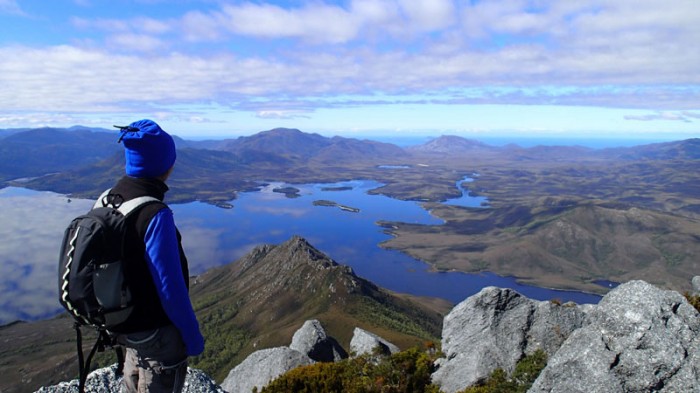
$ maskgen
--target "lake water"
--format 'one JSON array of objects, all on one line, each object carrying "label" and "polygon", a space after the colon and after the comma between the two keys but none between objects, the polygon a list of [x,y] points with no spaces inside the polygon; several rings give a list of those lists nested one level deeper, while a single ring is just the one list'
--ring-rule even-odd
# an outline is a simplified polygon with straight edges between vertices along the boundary
[{"label": "lake water", "polygon": [[[598,303],[600,296],[573,291],[560,291],[518,284],[514,278],[499,276],[491,273],[469,274],[454,272],[431,272],[428,265],[397,251],[382,249],[378,244],[390,238],[376,222],[382,220],[434,225],[440,225],[442,221],[431,215],[416,202],[402,201],[379,195],[370,195],[366,192],[380,186],[378,182],[357,180],[330,184],[293,185],[273,183],[256,192],[241,193],[237,199],[230,202],[234,208],[226,209],[199,202],[171,205],[177,224],[183,235],[183,242],[193,274],[199,274],[209,268],[235,261],[257,245],[282,243],[294,235],[300,235],[339,263],[351,266],[356,274],[390,290],[418,295],[439,297],[458,303],[486,286],[512,288],[524,295],[537,300],[557,299],[582,303]],[[89,208],[93,202],[84,200],[68,200],[65,196],[48,192],[39,192],[18,188],[0,189],[0,234],[3,240],[0,246],[0,324],[17,319],[31,320],[50,316],[61,310],[57,300],[57,256],[63,231],[71,219]],[[474,207],[483,206],[487,201],[482,197],[473,197],[463,188],[463,196],[445,203]],[[335,207],[313,205],[316,200],[327,200],[360,210],[352,212]],[[272,189],[289,186],[299,189],[298,197],[290,198]],[[456,186],[461,188],[468,178],[458,182]]]},{"label": "lake water", "polygon": [[[474,179],[470,177],[466,177],[461,180],[457,181],[455,185],[460,191],[462,194],[462,196],[458,198],[448,200],[443,203],[450,205],[468,207],[484,207],[488,205],[488,201],[486,197],[478,196],[473,195],[469,189],[463,185],[466,183],[470,183],[474,181]],[[478,176],[477,174],[472,176]]]}]

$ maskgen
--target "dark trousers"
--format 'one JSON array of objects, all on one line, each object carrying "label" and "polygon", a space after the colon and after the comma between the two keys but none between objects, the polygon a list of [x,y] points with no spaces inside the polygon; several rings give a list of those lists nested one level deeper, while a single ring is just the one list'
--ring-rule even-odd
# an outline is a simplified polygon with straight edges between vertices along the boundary
[{"label": "dark trousers", "polygon": [[122,391],[127,393],[168,392],[178,393],[182,390],[187,372],[187,357],[184,343],[178,329],[171,325],[157,329],[135,333],[118,335],[117,342],[126,348],[122,385]]}]

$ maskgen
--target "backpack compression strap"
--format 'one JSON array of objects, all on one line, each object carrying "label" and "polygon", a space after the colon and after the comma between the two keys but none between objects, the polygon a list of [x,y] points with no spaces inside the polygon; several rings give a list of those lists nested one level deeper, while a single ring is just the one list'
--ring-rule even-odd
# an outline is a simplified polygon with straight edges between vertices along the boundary
[{"label": "backpack compression strap", "polygon": [[117,378],[123,374],[124,354],[120,347],[115,347],[113,339],[107,331],[97,329],[97,339],[93,347],[85,360],[82,345],[82,340],[81,325],[75,322],[74,326],[77,336],[76,342],[77,343],[79,370],[79,384],[78,389],[79,393],[85,393],[85,388],[88,375],[90,372],[90,364],[96,352],[103,352],[106,347],[114,347],[117,353],[118,363],[118,367],[116,371]]}]

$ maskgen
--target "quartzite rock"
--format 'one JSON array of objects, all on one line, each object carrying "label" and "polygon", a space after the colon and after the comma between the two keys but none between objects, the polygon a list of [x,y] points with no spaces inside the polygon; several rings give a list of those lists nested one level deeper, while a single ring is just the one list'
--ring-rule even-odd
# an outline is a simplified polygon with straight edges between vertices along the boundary
[{"label": "quartzite rock", "polygon": [[290,370],[300,366],[312,364],[313,362],[308,356],[298,351],[285,347],[278,347],[256,351],[248,356],[245,360],[229,372],[221,387],[228,392],[234,393],[243,392],[251,392],[254,387],[260,389],[276,378]]},{"label": "quartzite rock", "polygon": [[547,301],[540,302],[529,299],[512,290],[488,287],[459,304],[444,319],[442,338],[442,349],[447,357],[438,362],[439,369],[433,374],[433,381],[439,384],[443,392],[452,393],[463,389],[485,379],[498,367],[511,373],[517,363],[524,356],[542,348],[549,356],[553,355],[572,332],[584,324],[585,313],[572,303],[562,305]]},{"label": "quartzite rock", "polygon": [[588,324],[572,334],[552,358],[533,385],[529,392],[700,392],[700,315],[678,292],[662,290],[642,281],[631,281],[618,287],[606,295],[590,315]]},{"label": "quartzite rock", "polygon": [[[117,367],[116,364],[109,367],[99,369],[90,373],[87,378],[85,388],[85,393],[103,393],[120,392],[121,377],[116,377],[115,372]],[[206,374],[200,370],[196,369],[188,368],[185,382],[182,393],[225,393],[225,391],[219,386]],[[36,393],[77,393],[79,384],[77,379],[69,382],[62,382],[54,386],[44,387],[40,388]]]},{"label": "quartzite rock", "polygon": [[386,354],[391,354],[399,352],[399,348],[395,345],[380,337],[372,333],[356,327],[353,332],[353,336],[350,343],[350,347],[351,353],[353,353],[357,356],[364,354],[371,354],[378,348],[381,353]]},{"label": "quartzite rock", "polygon": [[298,330],[294,334],[290,348],[305,354],[315,361],[322,362],[334,362],[347,358],[347,353],[333,337],[329,337],[318,320],[309,320]]}]

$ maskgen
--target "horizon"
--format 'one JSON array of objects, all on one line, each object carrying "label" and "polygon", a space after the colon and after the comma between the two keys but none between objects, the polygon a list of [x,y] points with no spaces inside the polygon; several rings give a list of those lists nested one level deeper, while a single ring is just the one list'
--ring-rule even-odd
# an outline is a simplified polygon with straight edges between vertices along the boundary
[{"label": "horizon", "polygon": [[[460,135],[447,133],[443,134],[429,134],[401,135],[382,133],[372,134],[368,133],[349,135],[343,135],[325,132],[310,132],[294,127],[274,127],[270,129],[256,131],[249,134],[237,134],[199,135],[190,136],[170,131],[169,133],[184,140],[197,142],[210,141],[219,141],[251,136],[276,129],[290,129],[309,134],[316,134],[326,138],[339,137],[353,138],[360,140],[369,140],[392,144],[402,147],[417,146],[445,136],[455,136],[483,143],[487,145],[499,147],[514,144],[524,148],[540,146],[574,146],[598,149],[639,146],[660,143],[678,142],[696,138],[694,137],[682,138],[646,136],[638,137],[623,137],[615,135],[610,136],[584,137],[577,135],[537,136],[506,134],[464,134]],[[77,124],[72,126],[60,127],[45,126],[35,127],[0,128],[0,131],[19,131],[46,128],[51,128],[68,130],[75,129],[87,129],[94,132],[115,132],[116,137],[118,130],[104,127],[93,127]]]},{"label": "horizon", "polygon": [[414,136],[451,134],[473,138],[511,136],[540,138],[678,140],[700,136],[700,52],[692,50],[700,39],[700,9],[694,0],[654,1],[589,0],[582,2],[413,0],[125,0],[117,4],[104,0],[0,0],[0,128],[66,127],[72,124],[106,128],[149,117],[177,136],[200,139],[250,134],[275,127],[299,128],[309,132],[354,137],[370,134]]}]

